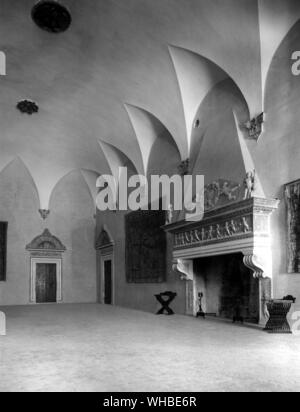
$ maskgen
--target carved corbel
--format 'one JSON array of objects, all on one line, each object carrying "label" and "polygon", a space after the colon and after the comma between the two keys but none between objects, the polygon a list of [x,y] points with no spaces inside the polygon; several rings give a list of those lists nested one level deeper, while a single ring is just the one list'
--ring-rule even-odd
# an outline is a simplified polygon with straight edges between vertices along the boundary
[{"label": "carved corbel", "polygon": [[173,265],[172,267],[174,272],[179,272],[181,280],[190,281],[188,280],[192,281],[193,279],[193,261],[191,260],[178,259],[174,259],[173,261]]},{"label": "carved corbel", "polygon": [[253,273],[254,278],[262,278],[266,277],[264,264],[262,264],[257,256],[253,254],[249,254],[251,255],[245,255],[243,261],[246,267],[247,267],[254,272]]},{"label": "carved corbel", "polygon": [[50,213],[50,210],[44,209],[39,209],[39,213],[40,213],[42,219],[45,220],[47,219]]},{"label": "carved corbel", "polygon": [[248,131],[249,137],[250,138],[255,140],[258,141],[263,131],[263,125],[265,121],[265,113],[261,113],[260,115],[245,123],[243,126]]},{"label": "carved corbel", "polygon": [[178,167],[178,171],[180,175],[182,177],[189,174],[190,172],[190,159],[185,159],[187,160],[182,161]]}]

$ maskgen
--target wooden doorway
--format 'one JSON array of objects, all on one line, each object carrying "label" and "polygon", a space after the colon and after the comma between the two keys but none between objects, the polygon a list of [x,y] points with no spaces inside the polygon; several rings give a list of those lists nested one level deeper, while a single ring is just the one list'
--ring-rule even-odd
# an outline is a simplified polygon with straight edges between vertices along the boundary
[{"label": "wooden doorway", "polygon": [[54,263],[36,263],[36,303],[57,303],[57,265]]},{"label": "wooden doorway", "polygon": [[62,260],[54,258],[31,258],[30,302],[35,303],[60,303],[62,300]]},{"label": "wooden doorway", "polygon": [[104,303],[108,305],[111,305],[112,303],[112,260],[106,260],[104,263]]},{"label": "wooden doorway", "polygon": [[104,225],[98,237],[96,242],[97,258],[97,272],[98,294],[98,299],[100,303],[110,305],[115,305],[115,283],[114,250],[114,242],[112,237],[106,225]]},{"label": "wooden doorway", "polygon": [[108,255],[110,256],[102,256],[102,280],[101,285],[102,303],[106,304],[107,305],[113,305],[114,303],[114,274],[113,255]]}]

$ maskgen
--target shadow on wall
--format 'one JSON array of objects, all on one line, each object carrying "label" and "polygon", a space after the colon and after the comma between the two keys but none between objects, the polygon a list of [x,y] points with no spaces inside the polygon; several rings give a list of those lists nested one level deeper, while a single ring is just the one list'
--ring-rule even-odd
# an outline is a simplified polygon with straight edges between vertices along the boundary
[{"label": "shadow on wall", "polygon": [[96,255],[94,243],[95,241],[95,206],[88,187],[80,171],[73,171],[66,176],[59,182],[51,196],[50,207],[51,213],[47,223],[53,228],[53,232],[57,234],[67,248],[64,276],[64,302],[96,302]]},{"label": "shadow on wall", "polygon": [[265,110],[267,114],[267,121],[264,134],[259,149],[256,153],[258,163],[266,173],[261,175],[266,192],[270,196],[278,196],[283,185],[289,182],[300,178],[300,162],[299,139],[300,119],[299,115],[300,93],[300,76],[294,76],[291,69],[292,65],[291,55],[294,51],[300,49],[300,22],[299,20],[282,42],[273,59],[268,75],[265,94]]},{"label": "shadow on wall", "polygon": [[43,226],[41,218],[38,212],[39,206],[39,200],[36,188],[32,178],[28,170],[20,158],[16,158],[0,172],[0,221],[8,222],[7,247],[7,273],[6,282],[0,282],[0,305],[14,305],[27,304],[29,301],[29,272],[30,268],[27,251],[25,249],[26,245],[37,235],[41,233]]},{"label": "shadow on wall", "polygon": [[[212,149],[213,154],[217,146],[222,158],[221,164],[223,164],[223,173],[220,171],[218,178],[224,177],[228,169],[226,163],[226,158],[230,157],[233,150],[231,136],[237,133],[232,113],[234,111],[237,115],[241,123],[249,119],[249,115],[248,106],[240,90],[231,79],[226,79],[215,86],[208,94],[199,107],[196,115],[194,124],[199,120],[199,127],[194,127],[192,134],[191,157],[191,164],[196,165],[200,153],[205,145],[209,143]],[[206,173],[204,168],[199,164],[203,173],[209,175],[210,167]],[[221,135],[222,139],[217,138]]]}]

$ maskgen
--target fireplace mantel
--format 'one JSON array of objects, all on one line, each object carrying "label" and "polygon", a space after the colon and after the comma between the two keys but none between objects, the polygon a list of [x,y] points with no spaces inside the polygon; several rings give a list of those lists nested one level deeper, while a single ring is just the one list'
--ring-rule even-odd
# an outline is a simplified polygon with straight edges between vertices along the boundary
[{"label": "fireplace mantel", "polygon": [[180,221],[164,226],[165,230],[173,235],[173,255],[174,263],[173,268],[181,274],[182,279],[189,280],[193,280],[192,260],[201,257],[216,256],[242,252],[244,256],[244,264],[252,270],[254,277],[261,278],[272,278],[272,263],[270,217],[273,211],[278,208],[279,200],[253,197],[246,200],[235,202],[204,213],[204,217],[200,222]]}]

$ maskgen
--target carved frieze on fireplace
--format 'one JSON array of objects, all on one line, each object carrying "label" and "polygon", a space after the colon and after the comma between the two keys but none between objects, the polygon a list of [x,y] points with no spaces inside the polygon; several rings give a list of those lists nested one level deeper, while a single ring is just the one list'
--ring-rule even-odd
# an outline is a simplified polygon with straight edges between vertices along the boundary
[{"label": "carved frieze on fireplace", "polygon": [[174,264],[178,270],[184,277],[191,278],[192,274],[187,275],[188,261],[195,258],[228,254],[242,252],[244,255],[244,264],[252,270],[255,277],[272,277],[272,266],[270,220],[271,213],[278,207],[279,201],[273,199],[253,198],[232,203],[228,205],[206,212],[202,221],[198,222],[193,222],[181,221],[165,226],[165,230],[173,234],[173,252]]}]

